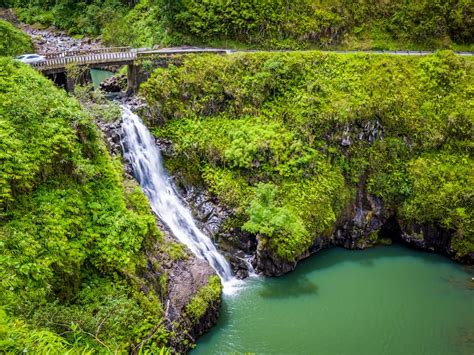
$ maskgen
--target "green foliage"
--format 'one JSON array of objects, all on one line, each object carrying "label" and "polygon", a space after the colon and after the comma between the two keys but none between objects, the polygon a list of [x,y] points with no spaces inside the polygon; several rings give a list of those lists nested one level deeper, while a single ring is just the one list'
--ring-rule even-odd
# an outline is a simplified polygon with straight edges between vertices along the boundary
[{"label": "green foliage", "polygon": [[119,120],[122,116],[120,106],[116,103],[111,102],[107,99],[102,91],[94,89],[91,83],[87,85],[74,85],[74,95],[80,102],[83,109],[96,120],[107,122],[113,122]]},{"label": "green foliage", "polygon": [[171,242],[166,242],[162,245],[161,250],[162,250],[169,256],[171,260],[185,260],[188,258],[188,254],[186,253],[182,244],[169,241]]},{"label": "green foliage", "polygon": [[165,43],[168,41],[166,32],[161,19],[161,7],[153,0],[141,0],[138,4],[127,13],[125,13],[121,16],[117,17],[106,25],[103,31],[103,39],[108,43],[112,45],[128,45],[136,47],[141,47],[145,46],[150,47],[158,43]]},{"label": "green foliage", "polygon": [[459,256],[465,256],[474,250],[474,220],[472,211],[474,207],[474,175],[473,170],[474,162],[471,156],[460,154],[456,155],[441,153],[421,156],[409,162],[408,167],[409,175],[413,182],[413,192],[403,205],[400,211],[404,219],[409,221],[426,222],[436,221],[448,229],[457,231],[454,246]]},{"label": "green foliage", "polygon": [[228,206],[233,207],[238,215],[244,212],[244,207],[247,206],[253,194],[252,190],[248,185],[244,177],[240,173],[229,169],[210,166],[207,165],[203,167],[202,178],[207,185],[210,192],[217,196],[220,200]]},{"label": "green foliage", "polygon": [[[233,227],[240,227],[247,221],[246,230],[266,236],[269,246],[282,257],[292,259],[306,248],[317,237],[330,235],[353,197],[356,188],[365,185],[370,193],[382,199],[386,207],[394,213],[400,214],[410,206],[419,213],[410,213],[417,222],[435,222],[456,231],[458,250],[471,251],[469,226],[472,219],[471,196],[463,180],[459,178],[459,198],[443,192],[443,180],[436,178],[431,191],[420,187],[424,177],[414,173],[412,165],[419,158],[429,156],[443,162],[446,155],[466,159],[466,170],[472,165],[474,109],[473,103],[474,73],[472,61],[445,51],[424,57],[403,57],[365,54],[341,55],[316,52],[235,54],[230,56],[188,56],[182,65],[157,70],[149,81],[142,86],[142,91],[163,125],[154,133],[172,140],[177,154],[172,163],[175,172],[187,170],[198,174],[214,195],[233,209],[236,215]],[[421,201],[430,201],[431,194],[440,198],[436,205],[445,206],[456,214],[451,215],[436,209],[430,212],[422,208]]]},{"label": "green foliage", "polygon": [[412,182],[407,171],[406,164],[411,154],[406,144],[398,138],[391,137],[384,140],[377,141],[375,144],[367,149],[368,156],[364,157],[365,161],[370,161],[371,166],[375,168],[369,178],[368,185],[368,190],[375,195],[381,198],[387,203],[395,205],[401,202],[412,193]]},{"label": "green foliage", "polygon": [[31,38],[16,28],[10,23],[0,19],[0,56],[12,56],[21,54],[30,53],[34,51],[33,44]]},{"label": "green foliage", "polygon": [[7,353],[19,353],[28,352],[32,350],[38,353],[60,354],[68,352],[72,354],[92,354],[85,349],[80,349],[76,348],[75,350],[70,349],[66,340],[53,332],[47,330],[37,329],[33,329],[20,320],[16,320],[8,316],[4,310],[0,308],[0,348]]},{"label": "green foliage", "polygon": [[193,297],[190,302],[186,306],[185,311],[188,317],[195,323],[197,323],[210,307],[216,306],[217,302],[220,302],[222,287],[221,282],[218,276],[214,275],[209,277],[207,285],[199,289],[197,293]]},{"label": "green foliage", "polygon": [[7,0],[7,4],[17,8],[17,12],[23,21],[50,24],[73,33],[96,35],[102,35],[106,42],[116,45],[150,46],[154,44],[209,44],[219,46],[278,48],[412,49],[427,49],[451,47],[472,48],[473,36],[473,8],[471,0],[386,0],[382,1],[368,0],[351,1],[339,0],[334,1],[320,0],[234,0],[145,0],[133,1],[117,0],[71,1]]},{"label": "green foliage", "polygon": [[152,293],[145,295],[141,290],[146,288],[137,276],[145,265],[143,248],[146,243],[160,241],[162,237],[143,193],[135,183],[124,180],[121,162],[110,158],[90,115],[81,110],[79,103],[32,69],[11,59],[0,58],[0,252],[0,302],[6,313],[6,323],[15,325],[1,339],[12,352],[25,347],[32,353],[56,347],[58,353],[87,350],[94,352],[123,352],[140,349],[158,350],[166,343],[169,335],[162,324],[161,304]]},{"label": "green foliage", "polygon": [[161,320],[162,310],[159,300],[151,292],[146,296],[132,287],[122,280],[108,280],[94,277],[84,280],[83,286],[75,296],[76,302],[67,305],[55,303],[46,304],[34,314],[32,321],[36,324],[40,324],[62,335],[68,342],[76,347],[92,349],[97,348],[97,343],[110,352],[120,351],[133,347],[139,347],[139,343],[147,339],[145,349],[159,349],[158,344],[162,344],[167,341],[168,335],[164,327],[154,328],[160,325],[156,320]]},{"label": "green foliage", "polygon": [[304,225],[303,221],[294,213],[286,207],[277,206],[275,201],[276,193],[275,186],[267,184],[262,184],[257,186],[256,191],[256,198],[250,205],[248,212],[250,216],[249,221],[244,224],[242,228],[249,232],[262,235],[268,238],[271,247],[278,255],[286,260],[294,260],[306,250],[310,245],[312,241],[307,230]]},{"label": "green foliage", "polygon": [[49,1],[35,0],[31,1],[17,0],[8,1],[10,6],[17,8],[17,14],[20,20],[29,23],[41,23],[47,25],[53,25],[57,28],[65,30],[72,34],[82,34],[95,36],[100,35],[103,28],[109,23],[118,17],[127,10],[127,4],[119,0],[115,0],[73,1],[69,0]]},{"label": "green foliage", "polygon": [[184,34],[206,39],[219,38],[227,38],[256,43],[267,42],[285,45],[285,41],[289,39],[292,43],[311,41],[330,44],[336,37],[342,20],[337,14],[326,9],[313,7],[310,1],[263,0],[231,1],[224,1],[216,0],[206,1],[188,0],[182,2],[180,10],[173,23],[174,28],[179,28]]}]

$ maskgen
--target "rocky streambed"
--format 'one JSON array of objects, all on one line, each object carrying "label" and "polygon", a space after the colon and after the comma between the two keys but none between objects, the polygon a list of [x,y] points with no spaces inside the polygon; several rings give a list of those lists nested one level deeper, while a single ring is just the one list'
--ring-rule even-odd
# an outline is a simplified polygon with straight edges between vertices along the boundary
[{"label": "rocky streambed", "polygon": [[0,18],[10,22],[27,34],[31,37],[36,51],[36,53],[44,55],[50,53],[83,50],[89,50],[104,47],[103,43],[98,40],[87,37],[72,37],[65,32],[52,27],[44,28],[39,25],[31,25],[20,22],[11,9],[0,9]]},{"label": "rocky streambed", "polygon": [[102,43],[96,40],[87,37],[79,38],[74,38],[68,35],[64,32],[53,28],[39,29],[27,24],[20,24],[21,30],[30,35],[32,39],[37,52],[40,54],[45,54],[57,52],[62,52],[84,50],[89,50],[103,47]]}]

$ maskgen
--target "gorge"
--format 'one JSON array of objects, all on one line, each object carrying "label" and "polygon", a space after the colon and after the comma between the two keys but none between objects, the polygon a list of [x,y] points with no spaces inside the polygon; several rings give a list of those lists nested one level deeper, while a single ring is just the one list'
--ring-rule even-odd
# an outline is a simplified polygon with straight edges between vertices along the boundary
[{"label": "gorge", "polygon": [[[9,9],[0,9],[0,353],[169,354],[275,353],[280,354],[471,354],[474,349],[473,319],[474,209],[474,77],[472,9],[468,1],[371,1],[344,2],[249,0],[225,4],[220,1],[117,0],[43,1],[5,0]],[[28,52],[61,59],[69,93],[15,56]],[[103,56],[113,58],[116,50],[136,56],[133,62],[97,64]],[[92,62],[73,62],[73,53],[90,56]],[[416,51],[403,56],[389,50]],[[198,46],[219,47],[204,53]]]}]

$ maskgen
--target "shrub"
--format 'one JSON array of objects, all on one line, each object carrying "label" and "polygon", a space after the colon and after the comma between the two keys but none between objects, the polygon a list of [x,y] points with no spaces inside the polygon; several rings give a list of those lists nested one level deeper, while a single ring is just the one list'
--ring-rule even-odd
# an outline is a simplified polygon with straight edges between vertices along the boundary
[{"label": "shrub", "polygon": [[30,53],[34,51],[33,43],[30,37],[22,32],[16,28],[10,23],[0,19],[0,56],[13,56],[21,54]]}]

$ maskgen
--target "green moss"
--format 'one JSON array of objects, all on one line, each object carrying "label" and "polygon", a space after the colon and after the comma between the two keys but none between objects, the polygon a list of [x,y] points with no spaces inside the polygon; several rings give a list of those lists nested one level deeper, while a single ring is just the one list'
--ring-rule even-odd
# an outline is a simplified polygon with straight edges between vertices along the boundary
[{"label": "green moss", "polygon": [[472,214],[474,203],[474,175],[472,171],[474,163],[471,157],[459,154],[431,154],[422,156],[410,161],[408,165],[409,176],[413,182],[413,192],[404,202],[400,210],[402,216],[406,221],[427,222],[435,221],[441,224],[445,229],[456,231],[452,246],[459,256],[465,256],[474,250],[474,221]]},{"label": "green moss", "polygon": [[186,306],[185,311],[189,318],[195,323],[199,322],[202,316],[207,312],[209,308],[216,305],[220,300],[222,290],[222,286],[220,280],[218,276],[214,275],[214,276],[209,277],[208,284],[200,289],[199,289],[197,293]]},{"label": "green moss", "polygon": [[188,258],[188,254],[186,253],[182,244],[173,242],[166,242],[162,244],[161,249],[162,250],[174,261],[181,260],[185,260]]},{"label": "green moss", "polygon": [[32,41],[30,37],[16,28],[10,23],[0,19],[0,56],[12,56],[29,53],[33,53],[34,49]]}]

